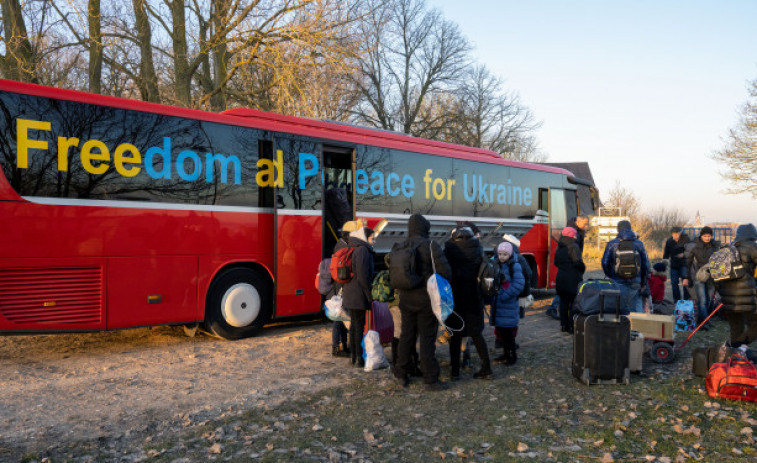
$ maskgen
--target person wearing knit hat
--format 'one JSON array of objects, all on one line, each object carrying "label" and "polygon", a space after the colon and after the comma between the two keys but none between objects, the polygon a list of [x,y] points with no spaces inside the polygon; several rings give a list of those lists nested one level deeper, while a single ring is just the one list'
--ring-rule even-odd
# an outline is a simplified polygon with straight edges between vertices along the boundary
[{"label": "person wearing knit hat", "polygon": [[681,226],[673,226],[670,231],[671,235],[664,244],[663,259],[669,259],[670,265],[670,282],[674,301],[681,300],[682,295],[684,300],[690,300],[690,295],[687,286],[683,284],[683,295],[678,284],[687,277],[685,252],[686,246],[690,241],[687,234],[682,232]]},{"label": "person wearing knit hat", "polygon": [[513,258],[513,245],[506,241],[497,245],[497,257],[496,261],[499,271],[500,288],[491,301],[490,323],[495,327],[495,333],[503,344],[503,354],[494,360],[503,362],[507,365],[511,365],[517,362],[517,346],[515,340],[520,317],[520,309],[518,298],[526,283],[522,268],[518,260]]},{"label": "person wearing knit hat", "polygon": [[361,344],[366,320],[366,312],[371,309],[372,299],[371,291],[374,274],[374,252],[368,238],[373,234],[372,229],[365,227],[360,220],[355,230],[350,233],[348,246],[354,248],[352,255],[352,278],[343,285],[342,298],[343,307],[350,312],[349,344],[352,366],[363,368],[365,364],[362,354],[363,352]]},{"label": "person wearing knit hat", "polygon": [[557,268],[556,281],[556,289],[559,300],[559,312],[562,332],[572,334],[574,330],[572,312],[572,306],[577,294],[579,285],[582,280],[585,269],[581,251],[576,241],[577,231],[574,227],[565,227],[562,232],[554,258],[554,264]]},{"label": "person wearing knit hat", "polygon": [[643,312],[642,300],[640,294],[642,289],[646,290],[650,268],[648,256],[643,242],[637,238],[628,220],[622,220],[617,224],[618,235],[606,245],[601,263],[605,275],[617,284],[621,294],[621,310],[626,313],[631,312]]},{"label": "person wearing knit hat", "polygon": [[[683,281],[684,286],[690,285],[693,281],[693,286],[697,299],[697,314],[698,322],[701,323],[709,314],[712,309],[712,296],[715,289],[714,284],[711,279],[705,282],[697,281],[695,277],[700,268],[708,264],[710,256],[720,248],[720,242],[713,239],[713,229],[705,225],[700,231],[699,236],[694,245],[690,247],[686,255],[685,277]],[[709,323],[701,328],[707,331],[711,326]]]},{"label": "person wearing knit hat", "polygon": [[649,279],[649,284],[650,294],[653,304],[663,300],[665,291],[665,283],[667,279],[666,274],[667,267],[664,261],[653,264],[653,273],[652,274]]}]

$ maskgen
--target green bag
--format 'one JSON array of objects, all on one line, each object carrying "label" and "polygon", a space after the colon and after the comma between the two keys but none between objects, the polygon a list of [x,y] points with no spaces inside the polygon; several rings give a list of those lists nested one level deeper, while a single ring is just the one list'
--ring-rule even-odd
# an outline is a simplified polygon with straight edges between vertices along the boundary
[{"label": "green bag", "polygon": [[384,302],[390,302],[394,301],[394,292],[391,286],[389,272],[388,270],[384,270],[377,273],[372,283],[372,297],[375,301]]}]

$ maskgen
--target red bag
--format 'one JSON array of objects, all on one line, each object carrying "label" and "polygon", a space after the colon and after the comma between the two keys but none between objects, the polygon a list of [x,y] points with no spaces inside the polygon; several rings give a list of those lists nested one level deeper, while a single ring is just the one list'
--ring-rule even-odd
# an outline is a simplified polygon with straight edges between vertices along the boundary
[{"label": "red bag", "polygon": [[394,333],[394,324],[389,307],[388,303],[383,302],[373,301],[372,308],[367,315],[364,334],[371,330],[377,331],[379,334],[380,342],[383,344],[391,343]]},{"label": "red bag", "polygon": [[732,399],[744,401],[757,402],[757,367],[750,362],[744,357],[738,354],[733,354],[726,363],[714,363],[711,367],[705,379],[707,392],[710,397]]},{"label": "red bag", "polygon": [[355,247],[344,247],[335,252],[330,261],[330,272],[333,280],[341,284],[345,284],[349,282],[354,275],[352,268],[352,257]]}]

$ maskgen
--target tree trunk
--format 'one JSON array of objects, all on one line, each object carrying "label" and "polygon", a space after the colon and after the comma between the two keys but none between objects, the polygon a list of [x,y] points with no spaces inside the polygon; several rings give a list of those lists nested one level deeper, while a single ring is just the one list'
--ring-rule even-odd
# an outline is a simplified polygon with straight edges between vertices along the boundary
[{"label": "tree trunk", "polygon": [[100,0],[88,0],[89,55],[88,72],[89,91],[93,93],[100,94],[102,89],[103,42],[102,42],[101,19]]},{"label": "tree trunk", "polygon": [[160,102],[160,98],[157,80],[152,53],[151,32],[151,28],[148,16],[145,7],[145,0],[132,0],[135,15],[137,32],[138,44],[140,51],[140,74],[136,80],[144,101],[156,102]]},{"label": "tree trunk", "polygon": [[175,76],[174,81],[175,91],[177,100],[182,106],[191,107],[191,86],[192,72],[189,65],[188,58],[188,50],[186,33],[185,0],[174,0],[167,2],[170,8],[173,27],[172,33],[174,69]]},{"label": "tree trunk", "polygon": [[213,0],[213,8],[214,14],[210,17],[213,25],[212,32],[213,73],[214,93],[210,99],[212,111],[222,111],[226,109],[226,91],[225,87],[228,70],[228,59],[227,40],[225,31],[228,14],[228,0]]},{"label": "tree trunk", "polygon": [[2,14],[3,18],[5,50],[6,54],[2,58],[2,69],[5,77],[12,80],[37,83],[35,59],[33,49],[27,34],[21,7],[19,0],[2,0]]}]

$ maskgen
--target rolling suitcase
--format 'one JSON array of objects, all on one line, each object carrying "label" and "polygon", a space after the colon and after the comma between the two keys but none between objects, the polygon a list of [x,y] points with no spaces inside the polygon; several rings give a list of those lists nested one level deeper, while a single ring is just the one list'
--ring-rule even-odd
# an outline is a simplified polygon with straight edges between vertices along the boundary
[{"label": "rolling suitcase", "polygon": [[[602,290],[599,300],[599,313],[594,315],[576,315],[574,326],[574,343],[572,369],[573,376],[585,384],[612,384],[621,383],[628,384],[630,380],[629,358],[630,352],[630,322],[627,316],[620,314],[620,292],[616,290]],[[615,315],[605,314],[606,301],[612,298],[615,309]]]},{"label": "rolling suitcase", "polygon": [[638,331],[631,331],[630,334],[629,361],[629,369],[631,373],[641,373],[643,364],[644,342],[645,342],[644,334]]}]

